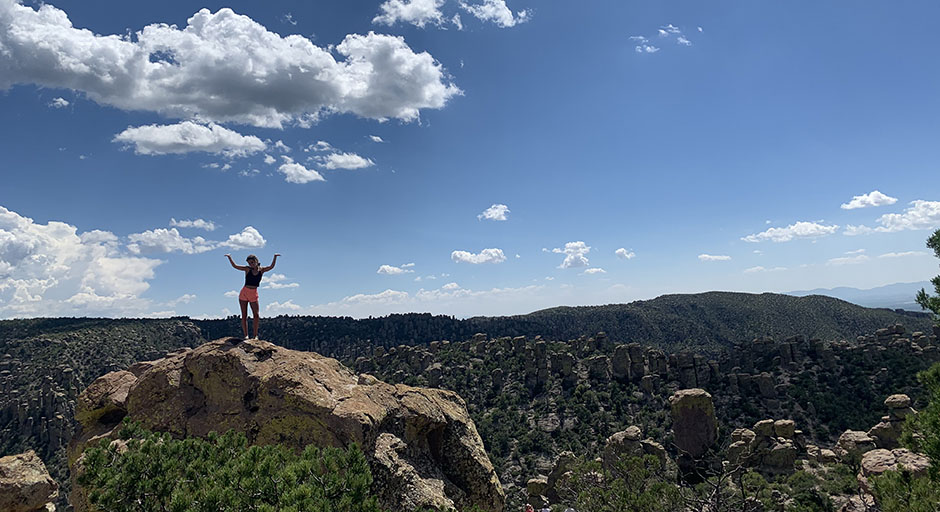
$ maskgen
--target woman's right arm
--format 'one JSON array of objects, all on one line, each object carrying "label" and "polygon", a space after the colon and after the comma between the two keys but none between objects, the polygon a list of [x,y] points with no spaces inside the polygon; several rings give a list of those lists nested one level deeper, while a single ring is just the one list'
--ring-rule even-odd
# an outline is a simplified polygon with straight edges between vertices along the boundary
[{"label": "woman's right arm", "polygon": [[243,271],[247,270],[249,268],[246,266],[242,266],[236,265],[234,261],[232,259],[230,254],[226,254],[225,256],[227,257],[232,267],[238,270]]}]

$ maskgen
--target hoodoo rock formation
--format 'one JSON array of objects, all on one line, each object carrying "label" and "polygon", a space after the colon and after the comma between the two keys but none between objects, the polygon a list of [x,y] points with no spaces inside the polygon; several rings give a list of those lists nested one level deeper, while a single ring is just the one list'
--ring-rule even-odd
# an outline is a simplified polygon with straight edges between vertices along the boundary
[{"label": "hoodoo rock formation", "polygon": [[705,454],[717,439],[717,423],[714,406],[711,395],[702,389],[693,388],[680,390],[673,394],[669,401],[671,405],[675,443],[681,454],[694,458],[698,458]]},{"label": "hoodoo rock formation", "polygon": [[[292,351],[264,341],[229,338],[211,342],[194,349],[182,349],[156,361],[135,364],[126,371],[111,372],[95,381],[79,398],[75,415],[81,425],[69,448],[69,459],[80,465],[80,455],[89,442],[109,436],[125,415],[142,423],[145,428],[181,436],[205,436],[211,431],[241,430],[253,444],[277,443],[298,448],[308,445],[344,447],[356,442],[369,459],[374,480],[373,489],[383,506],[397,511],[423,507],[446,509],[476,506],[488,511],[503,511],[504,493],[463,400],[455,392],[383,383],[368,375],[356,375],[337,361],[311,352]],[[80,488],[72,498],[76,511],[85,510]]]}]

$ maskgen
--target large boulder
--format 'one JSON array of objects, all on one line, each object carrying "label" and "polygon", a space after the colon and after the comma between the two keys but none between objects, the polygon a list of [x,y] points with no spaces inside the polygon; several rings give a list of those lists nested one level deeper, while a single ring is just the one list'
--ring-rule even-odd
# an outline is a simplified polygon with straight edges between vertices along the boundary
[{"label": "large boulder", "polygon": [[[233,430],[244,432],[252,444],[282,444],[300,449],[307,445],[345,447],[356,442],[368,458],[374,479],[373,490],[386,508],[398,510],[425,507],[444,509],[476,506],[488,511],[503,511],[504,493],[463,400],[455,392],[383,383],[370,376],[355,374],[337,361],[314,353],[289,350],[265,341],[226,338],[155,361],[127,387],[127,374],[99,379],[88,388],[96,395],[111,399],[79,399],[76,413],[81,425],[69,448],[69,461],[76,461],[89,441],[108,435],[125,413],[148,429],[184,436],[206,437],[211,431]],[[80,512],[84,501],[78,498],[72,504]],[[98,414],[97,406],[110,408],[107,414]],[[121,399],[126,385],[126,401]]]},{"label": "large boulder", "polygon": [[24,453],[0,458],[0,509],[4,512],[28,512],[56,510],[51,502],[58,496],[58,484],[51,478],[44,465],[33,450]]},{"label": "large boulder", "polygon": [[642,457],[644,454],[644,450],[641,444],[642,432],[640,428],[636,426],[630,426],[625,430],[611,435],[607,440],[601,455],[604,467],[609,470],[613,470],[622,458],[634,456]]},{"label": "large boulder", "polygon": [[703,389],[695,388],[680,390],[674,393],[669,399],[671,410],[675,443],[680,452],[693,458],[698,458],[705,454],[717,439],[717,423],[714,406],[711,395]]},{"label": "large boulder", "polygon": [[861,457],[860,470],[857,476],[861,488],[867,492],[871,492],[869,485],[869,478],[879,475],[889,470],[908,470],[915,478],[926,477],[930,462],[929,458],[924,455],[912,452],[906,449],[901,448],[896,450],[876,449],[867,452]]},{"label": "large boulder", "polygon": [[834,450],[841,460],[848,462],[860,461],[863,454],[876,448],[875,440],[866,433],[860,431],[846,430],[839,438],[836,446]]}]

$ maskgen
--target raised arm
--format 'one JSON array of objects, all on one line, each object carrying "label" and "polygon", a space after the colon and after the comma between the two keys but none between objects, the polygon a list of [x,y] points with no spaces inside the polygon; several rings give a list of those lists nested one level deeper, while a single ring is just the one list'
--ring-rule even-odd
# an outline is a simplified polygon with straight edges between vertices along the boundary
[{"label": "raised arm", "polygon": [[245,266],[240,266],[236,264],[235,263],[232,259],[230,254],[226,254],[225,256],[227,257],[232,267],[236,269],[241,271],[245,271],[249,269],[249,267]]},{"label": "raised arm", "polygon": [[277,258],[281,255],[279,254],[275,254],[273,258],[272,262],[269,266],[261,268],[262,272],[266,272],[273,269],[275,267]]}]

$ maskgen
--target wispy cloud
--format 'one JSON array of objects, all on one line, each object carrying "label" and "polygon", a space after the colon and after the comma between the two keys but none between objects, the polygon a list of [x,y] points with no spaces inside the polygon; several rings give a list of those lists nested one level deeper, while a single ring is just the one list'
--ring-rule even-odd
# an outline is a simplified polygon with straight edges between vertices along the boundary
[{"label": "wispy cloud", "polygon": [[731,260],[731,256],[727,255],[712,255],[703,253],[697,256],[700,261],[726,261]]},{"label": "wispy cloud", "polygon": [[879,258],[899,258],[917,256],[928,256],[929,254],[923,251],[908,251],[904,252],[891,252],[882,254],[877,257]]},{"label": "wispy cloud", "polygon": [[858,264],[866,262],[870,259],[867,255],[860,254],[853,256],[839,257],[830,259],[827,261],[827,265],[837,266],[851,264]]},{"label": "wispy cloud", "polygon": [[208,231],[213,231],[218,227],[211,221],[207,221],[203,219],[199,218],[191,220],[176,220],[175,218],[171,218],[169,225],[173,227],[202,229]]},{"label": "wispy cloud", "polygon": [[743,272],[748,274],[753,273],[757,273],[776,272],[785,271],[787,267],[783,267],[777,266],[779,267],[766,268],[762,266],[755,266],[745,269]]}]

